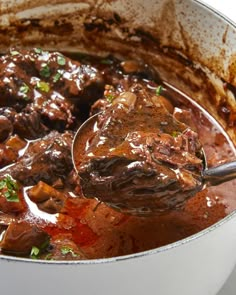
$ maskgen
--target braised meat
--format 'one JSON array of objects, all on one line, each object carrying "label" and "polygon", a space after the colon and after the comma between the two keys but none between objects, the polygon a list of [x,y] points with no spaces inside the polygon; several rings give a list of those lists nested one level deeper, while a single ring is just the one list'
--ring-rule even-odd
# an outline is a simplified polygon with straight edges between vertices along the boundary
[{"label": "braised meat", "polygon": [[180,208],[186,199],[194,194],[201,183],[202,160],[200,156],[201,147],[197,134],[186,125],[175,119],[167,109],[168,105],[162,97],[151,94],[140,85],[135,85],[127,92],[121,94],[114,99],[110,107],[105,110],[98,118],[96,125],[99,130],[91,135],[91,141],[79,165],[78,172],[81,179],[81,184],[83,192],[86,197],[95,197],[102,201],[107,203],[116,208],[129,212],[141,214],[152,212],[160,212],[175,208]]},{"label": "braised meat", "polygon": [[67,234],[59,234],[54,237],[51,242],[50,245],[49,253],[45,255],[45,257],[50,259],[57,260],[78,260],[87,259],[87,258],[81,249],[71,240],[71,236]]},{"label": "braised meat", "polygon": [[20,256],[24,256],[31,253],[33,246],[40,250],[45,248],[48,244],[49,238],[48,234],[34,225],[33,226],[26,222],[12,222],[8,227],[0,244],[3,253]]},{"label": "braised meat", "polygon": [[[234,196],[235,183],[222,184],[219,188],[207,188],[185,201],[194,192],[193,187],[199,184],[201,167],[199,136],[208,159],[214,164],[235,158],[232,143],[210,115],[196,104],[161,80],[156,69],[140,60],[121,60],[111,56],[105,57],[90,56],[75,52],[69,53],[50,52],[37,48],[29,50],[11,50],[0,58],[0,254],[47,260],[73,260],[107,258],[145,251],[171,243],[196,233],[218,221],[235,208]],[[79,148],[74,160],[79,167],[79,176],[72,163],[71,148],[73,138],[79,126],[91,116],[100,113],[89,120],[93,130],[88,129],[77,143]],[[151,211],[157,214],[142,216]]]},{"label": "braised meat", "polygon": [[25,154],[13,165],[2,171],[2,174],[10,174],[13,178],[17,180],[24,185],[32,185],[37,184],[40,180],[45,182],[51,184],[59,178],[65,179],[67,175],[72,169],[73,167],[71,159],[71,147],[73,136],[72,132],[66,132],[61,134],[56,131],[52,131],[49,135],[45,136],[43,139],[30,143]]},{"label": "braised meat", "polygon": [[1,142],[7,139],[12,132],[13,128],[11,123],[8,119],[7,117],[3,116],[0,115],[0,142]]},{"label": "braised meat", "polygon": [[72,128],[73,124],[78,124],[78,120],[74,118],[80,114],[79,107],[85,104],[91,104],[102,95],[104,82],[102,76],[96,69],[89,65],[83,65],[57,52],[50,53],[37,48],[31,51],[23,50],[19,51],[11,50],[9,54],[5,55],[0,58],[0,107],[11,107],[16,111],[12,117],[12,112],[8,114],[16,132],[22,136],[29,139],[34,139],[47,133],[47,127],[61,131]]}]

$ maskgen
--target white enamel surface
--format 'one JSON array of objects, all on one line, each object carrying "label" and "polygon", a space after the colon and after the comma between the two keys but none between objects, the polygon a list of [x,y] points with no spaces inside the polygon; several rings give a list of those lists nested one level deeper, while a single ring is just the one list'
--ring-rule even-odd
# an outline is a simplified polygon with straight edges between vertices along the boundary
[{"label": "white enamel surface", "polygon": [[[128,259],[120,259],[116,261],[89,263],[82,264],[76,263],[67,264],[53,263],[44,263],[25,261],[0,259],[0,286],[1,294],[8,295],[50,294],[65,295],[77,294],[86,295],[150,295],[154,294],[161,295],[215,295],[227,278],[234,267],[236,260],[236,215],[228,218],[219,224],[192,238],[167,247]],[[216,4],[217,8],[227,14],[226,7],[231,4],[229,18],[233,10],[232,0],[208,1],[212,5]],[[236,43],[234,34],[232,32],[232,40],[229,34],[226,45],[228,52],[232,52]],[[189,15],[196,20],[203,12],[198,10],[190,0],[188,6],[193,6]],[[233,295],[233,289],[226,285],[219,294],[224,295]],[[216,41],[218,32],[213,30],[212,47]],[[209,19],[208,25],[212,28],[216,19]],[[221,35],[227,25],[222,24],[219,28]]]},{"label": "white enamel surface", "polygon": [[[219,0],[204,0],[203,2],[212,7],[221,13],[235,23],[236,23],[236,2],[231,0],[223,0],[225,1]],[[232,273],[227,281],[223,287],[219,292],[218,295],[235,295],[236,293],[236,267],[235,267]]]},{"label": "white enamel surface", "polygon": [[[219,0],[205,0],[202,2],[204,2],[209,5],[223,14],[236,24],[236,2],[231,0],[223,0],[225,1]],[[235,267],[232,273],[227,281],[223,287],[219,292],[218,295],[235,295],[236,293],[236,267]]]},{"label": "white enamel surface", "polygon": [[10,295],[16,294],[21,295],[29,294],[40,295],[43,293],[61,295],[70,294],[97,295],[110,295],[133,294],[137,295],[152,294],[171,295],[175,294],[188,295],[215,295],[232,270],[236,259],[235,255],[236,235],[235,231],[236,225],[236,217],[228,218],[228,221],[200,237],[188,242],[169,249],[160,249],[160,251],[154,254],[149,254],[139,257],[124,260],[94,264],[77,265],[75,264],[63,265],[26,262],[21,262],[1,260],[1,294]]}]

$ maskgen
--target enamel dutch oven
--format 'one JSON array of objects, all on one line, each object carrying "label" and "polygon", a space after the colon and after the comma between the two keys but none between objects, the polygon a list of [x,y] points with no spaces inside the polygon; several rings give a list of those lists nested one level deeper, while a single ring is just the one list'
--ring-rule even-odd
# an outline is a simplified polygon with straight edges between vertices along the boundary
[{"label": "enamel dutch oven", "polygon": [[[232,93],[227,92],[222,85],[222,79],[236,87],[236,27],[226,19],[198,1],[178,0],[113,0],[61,1],[0,0],[0,51],[3,52],[11,46],[31,47],[35,46],[66,51],[84,51],[103,55],[109,52],[132,57],[139,56],[158,69],[160,76],[198,101],[223,125],[236,144],[235,126],[228,126],[224,118],[219,116],[217,110],[222,95],[234,112],[236,108],[236,103]],[[148,294],[171,295],[212,295],[217,293],[230,274],[236,262],[236,213],[234,212],[208,228],[194,235],[163,247],[131,255],[106,259],[79,261],[42,261],[4,256],[0,256],[0,285],[1,293],[6,295],[49,294],[66,295],[64,294],[103,295],[141,295]],[[87,29],[93,19],[99,19],[106,28],[95,35]],[[218,93],[211,101],[205,87],[190,87],[190,85],[203,85],[206,77]],[[194,71],[182,60],[187,60],[205,74],[196,77]],[[112,22],[107,21],[112,17],[116,20]]]}]

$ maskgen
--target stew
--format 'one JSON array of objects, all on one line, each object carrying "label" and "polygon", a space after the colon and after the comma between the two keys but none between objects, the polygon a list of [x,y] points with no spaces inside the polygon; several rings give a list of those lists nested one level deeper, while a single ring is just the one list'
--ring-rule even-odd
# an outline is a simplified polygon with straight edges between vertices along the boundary
[{"label": "stew", "polygon": [[[117,128],[117,134],[109,134],[109,128],[105,130],[101,128],[100,136],[94,142],[98,154],[103,150],[99,147],[105,131],[108,131],[108,136],[106,155],[98,165],[98,172],[107,165],[117,172],[115,182],[118,188],[122,183],[118,172],[132,160],[140,160],[131,147],[142,145],[145,138],[145,148],[157,148],[158,160],[165,161],[169,153],[170,142],[176,144],[176,148],[167,166],[182,165],[179,149],[184,147],[189,156],[187,170],[190,174],[183,178],[198,181],[199,161],[198,154],[201,143],[206,153],[209,166],[234,158],[234,145],[220,125],[203,109],[190,99],[160,79],[158,75],[152,67],[137,60],[119,60],[111,56],[103,58],[79,54],[66,54],[45,51],[39,48],[30,50],[20,50],[12,49],[0,58],[0,245],[0,254],[18,256],[36,259],[59,260],[73,260],[105,258],[135,253],[166,245],[196,233],[221,219],[236,207],[233,194],[236,184],[234,180],[216,187],[205,189],[179,206],[177,197],[174,206],[164,214],[149,217],[135,216],[123,213],[108,206],[96,198],[96,191],[92,186],[92,179],[83,177],[80,184],[80,178],[73,168],[71,153],[72,140],[78,127],[90,116],[103,111],[102,124],[110,124],[107,113],[123,104],[122,123],[117,116],[113,122]],[[138,110],[132,111],[134,100],[138,100],[141,107],[146,100],[143,121],[150,123],[148,128],[132,134],[124,139],[121,135],[124,130],[137,123],[136,119]],[[147,167],[139,166],[143,176],[136,184],[141,194],[153,195],[153,182],[152,173],[147,177]],[[176,125],[167,130],[166,120],[170,113],[174,116]],[[154,103],[162,106],[160,114],[165,120],[159,120],[155,114]],[[92,199],[84,198],[81,188],[85,183]],[[117,198],[117,194],[109,195],[106,184],[100,188],[105,191],[104,196],[108,198]],[[162,130],[158,137],[152,129],[157,122]],[[80,176],[89,169],[86,160],[80,172]],[[125,181],[133,174],[129,169]],[[85,144],[81,139],[81,155]],[[110,161],[115,154],[117,161]],[[143,149],[143,154],[147,155],[147,150]]]}]

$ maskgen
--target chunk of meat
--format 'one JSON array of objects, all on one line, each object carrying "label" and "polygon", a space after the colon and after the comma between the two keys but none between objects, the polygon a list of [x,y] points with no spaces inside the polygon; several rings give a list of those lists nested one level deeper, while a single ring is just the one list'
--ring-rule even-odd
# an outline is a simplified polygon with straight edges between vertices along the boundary
[{"label": "chunk of meat", "polygon": [[40,182],[31,188],[28,192],[28,194],[31,200],[36,203],[40,210],[44,211],[51,214],[59,213],[61,210],[64,204],[64,202],[66,198],[65,194],[62,193],[51,186],[41,181]]},{"label": "chunk of meat", "polygon": [[112,106],[106,109],[98,118],[96,125],[98,130],[91,134],[89,144],[83,158],[78,154],[78,173],[81,179],[81,184],[84,195],[91,198],[95,197],[118,209],[135,214],[160,213],[175,208],[181,208],[185,200],[194,194],[201,185],[202,160],[200,156],[201,147],[197,134],[186,125],[174,119],[163,104],[163,99],[148,92],[140,85],[135,85],[130,91],[121,94],[113,100]]},{"label": "chunk of meat", "polygon": [[51,239],[50,244],[50,249],[48,253],[46,254],[44,258],[56,260],[81,260],[86,259],[86,257],[82,250],[70,239],[70,234],[57,234]]},{"label": "chunk of meat", "polygon": [[61,132],[67,129],[71,129],[78,120],[79,109],[81,105],[87,104],[91,105],[96,100],[101,97],[103,91],[104,83],[102,75],[98,70],[89,65],[82,65],[78,61],[74,61],[58,52],[48,52],[37,48],[32,50],[22,50],[18,51],[14,50],[0,58],[0,91],[1,95],[0,104],[1,108],[15,109],[15,114],[8,112],[7,118],[11,120],[15,130],[19,135],[30,139],[34,139],[47,134],[47,127],[55,129]]},{"label": "chunk of meat", "polygon": [[1,168],[7,165],[14,163],[17,159],[18,155],[17,152],[10,147],[3,144],[0,144],[0,168]]},{"label": "chunk of meat", "polygon": [[22,200],[24,199],[19,196],[19,201],[15,202],[8,201],[5,196],[1,193],[0,194],[0,211],[7,214],[16,214],[24,212],[26,208],[25,202]]},{"label": "chunk of meat", "polygon": [[14,132],[20,136],[20,137],[28,139],[35,139],[41,137],[42,137],[47,134],[49,129],[42,123],[40,114],[34,110],[30,112],[23,111],[21,112],[16,114],[13,121]]},{"label": "chunk of meat", "polygon": [[31,225],[26,222],[12,222],[8,227],[6,231],[0,244],[0,248],[1,248],[3,253],[8,254],[19,256],[29,255],[32,249],[32,247],[36,247],[40,249],[44,247],[49,242],[49,237],[47,233],[40,229],[35,225]]},{"label": "chunk of meat", "polygon": [[13,127],[10,120],[7,117],[0,115],[0,142],[2,142],[8,138],[11,134],[13,130]]},{"label": "chunk of meat", "polygon": [[53,130],[49,135],[45,136],[42,140],[35,141],[30,143],[26,151],[22,157],[13,165],[1,172],[1,174],[8,174],[10,175],[24,185],[33,185],[37,184],[40,180],[45,182],[51,184],[59,178],[64,179],[67,175],[71,171],[73,167],[71,157],[71,147],[73,136],[72,132],[66,132],[61,134]]},{"label": "chunk of meat", "polygon": [[23,192],[22,187],[20,187],[18,183],[8,175],[4,178],[0,178],[0,213],[2,212],[7,214],[11,214],[13,215],[19,213],[21,213],[25,211],[26,207],[25,201],[23,197]]}]

